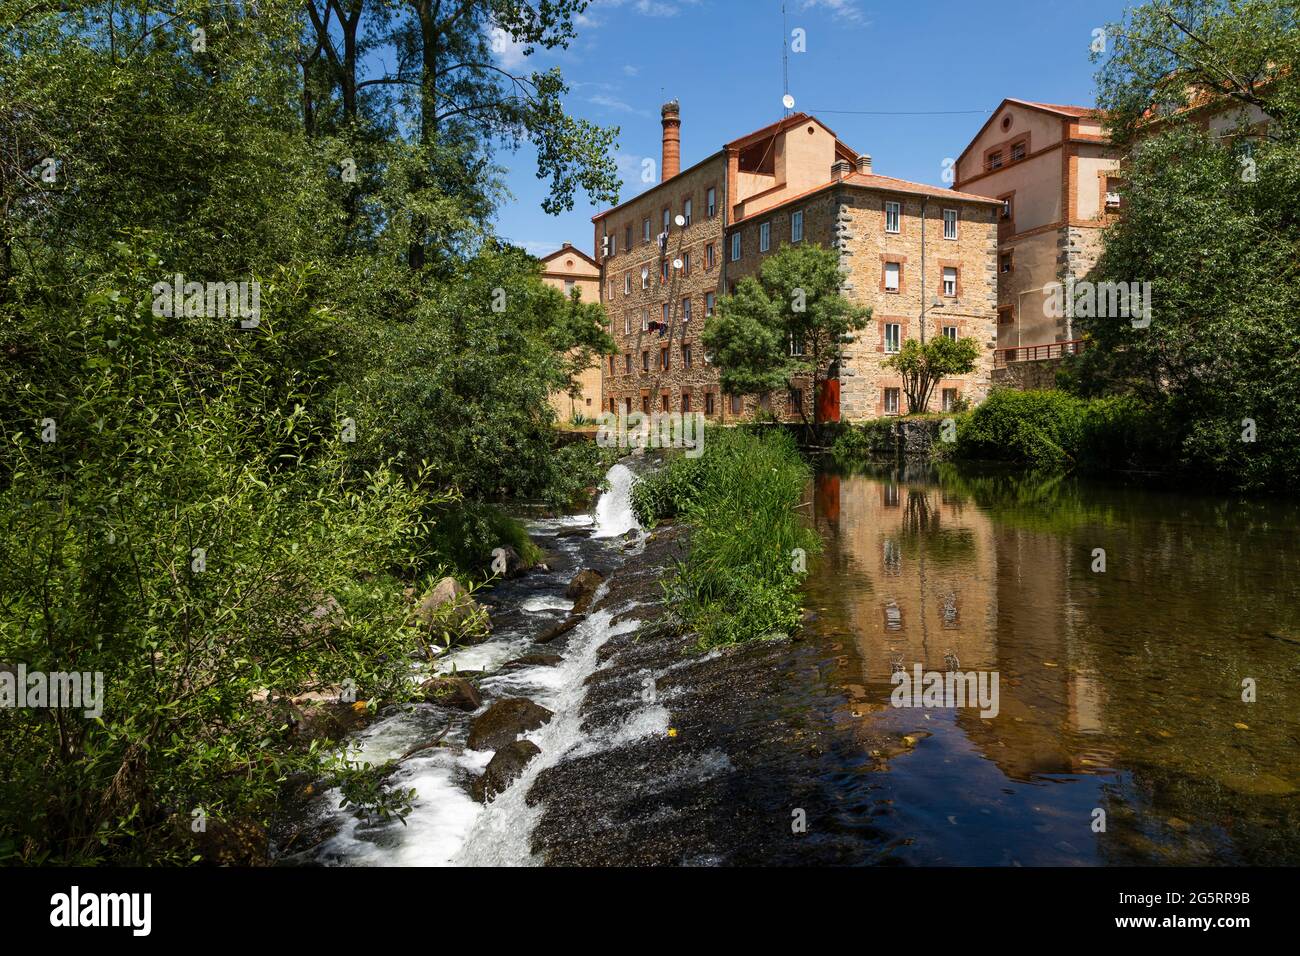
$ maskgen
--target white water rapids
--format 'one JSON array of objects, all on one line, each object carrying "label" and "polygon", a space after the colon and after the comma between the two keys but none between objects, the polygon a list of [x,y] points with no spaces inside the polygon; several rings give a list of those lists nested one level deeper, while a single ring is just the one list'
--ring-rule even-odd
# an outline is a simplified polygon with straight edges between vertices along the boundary
[{"label": "white water rapids", "polygon": [[[560,665],[530,666],[481,678],[485,709],[502,698],[526,697],[554,712],[550,722],[524,735],[541,749],[518,780],[486,806],[471,800],[466,783],[483,772],[493,753],[463,749],[470,721],[456,718],[445,740],[453,746],[426,750],[405,761],[389,780],[389,786],[415,790],[412,813],[402,822],[369,823],[338,807],[341,796],[336,789],[322,795],[317,811],[341,824],[336,833],[313,851],[307,862],[338,865],[525,865],[537,862],[530,851],[530,836],[544,808],[526,805],[526,795],[539,774],[568,755],[619,746],[643,736],[667,731],[668,712],[654,703],[638,709],[626,723],[589,738],[582,734],[580,712],[589,675],[596,669],[598,648],[615,635],[636,629],[635,620],[610,626],[613,615],[627,608],[594,612],[567,636]],[[454,650],[437,660],[436,671],[490,670],[531,651],[557,649],[539,647],[532,640],[557,612],[566,613],[573,603],[562,596],[565,584],[594,548],[586,538],[558,538],[554,548],[578,564],[552,573],[516,606],[524,613],[522,626],[503,628],[484,643]],[[441,732],[449,719],[446,710],[421,704],[381,719],[351,740],[353,759],[378,763],[395,758]],[[592,525],[591,539],[613,539],[640,527],[631,511],[630,491],[636,476],[623,465],[614,465],[607,477],[609,490],[599,498],[594,516],[537,521],[530,529],[539,537],[582,525]],[[594,547],[607,554],[615,544],[608,540]],[[593,604],[604,595],[603,583]],[[522,580],[533,582],[536,572]]]}]

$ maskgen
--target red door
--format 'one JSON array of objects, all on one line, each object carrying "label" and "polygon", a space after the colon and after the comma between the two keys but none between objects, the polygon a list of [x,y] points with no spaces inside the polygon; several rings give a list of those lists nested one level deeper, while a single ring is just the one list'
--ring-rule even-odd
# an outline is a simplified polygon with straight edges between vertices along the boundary
[{"label": "red door", "polygon": [[815,422],[840,422],[840,409],[839,405],[840,393],[840,383],[838,378],[829,378],[820,384],[815,411]]}]

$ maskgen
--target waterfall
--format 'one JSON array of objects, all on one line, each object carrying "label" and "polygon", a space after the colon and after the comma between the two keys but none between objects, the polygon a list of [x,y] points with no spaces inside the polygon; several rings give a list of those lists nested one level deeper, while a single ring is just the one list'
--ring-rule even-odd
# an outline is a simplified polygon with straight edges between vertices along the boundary
[{"label": "waterfall", "polygon": [[598,500],[595,511],[595,531],[592,538],[612,538],[621,536],[631,530],[640,528],[631,507],[631,490],[637,476],[624,464],[615,464],[607,474],[608,489]]}]

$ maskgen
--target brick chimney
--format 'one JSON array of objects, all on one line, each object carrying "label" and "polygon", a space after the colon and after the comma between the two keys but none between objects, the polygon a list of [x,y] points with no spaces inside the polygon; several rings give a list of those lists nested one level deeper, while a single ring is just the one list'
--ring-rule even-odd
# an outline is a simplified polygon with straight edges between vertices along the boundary
[{"label": "brick chimney", "polygon": [[662,143],[661,182],[677,176],[680,171],[680,111],[679,102],[674,99],[664,104],[661,111],[663,132]]},{"label": "brick chimney", "polygon": [[857,159],[857,170],[859,174],[872,175],[872,157],[868,154],[863,153]]}]

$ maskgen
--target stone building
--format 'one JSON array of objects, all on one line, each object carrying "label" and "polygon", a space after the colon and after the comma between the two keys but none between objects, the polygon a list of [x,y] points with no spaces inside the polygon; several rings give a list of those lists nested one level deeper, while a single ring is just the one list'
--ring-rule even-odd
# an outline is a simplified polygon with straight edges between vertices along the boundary
[{"label": "stone building", "polygon": [[838,250],[845,276],[842,290],[853,301],[873,308],[871,324],[846,347],[839,364],[839,405],[831,416],[862,419],[907,412],[899,377],[882,366],[906,339],[945,335],[976,338],[984,350],[974,373],[939,384],[931,408],[950,406],[961,398],[980,400],[988,389],[995,343],[997,200],[875,175],[869,156],[855,152],[818,119],[800,112],[728,143],[687,170],[679,170],[681,110],[674,100],[663,107],[663,161],[660,182],[633,199],[593,218],[601,277],[601,296],[620,352],[604,366],[603,404],[604,411],[698,411],[722,421],[752,417],[760,405],[783,418],[799,418],[799,405],[811,420],[813,397],[796,388],[784,395],[724,396],[700,343],[701,330],[720,299],[786,243],[812,242]]},{"label": "stone building", "polygon": [[1094,108],[1039,103],[1010,98],[1003,101],[956,161],[954,189],[997,199],[1002,205],[998,222],[998,284],[997,365],[1020,360],[1056,358],[1073,350],[1077,334],[1069,317],[1049,314],[1043,288],[1070,275],[1081,280],[1094,266],[1103,248],[1103,230],[1120,213],[1119,151],[1110,145],[1102,120]]},{"label": "stone building", "polygon": [[[560,249],[542,257],[542,279],[544,283],[561,291],[567,296],[576,290],[583,302],[598,302],[600,295],[600,267],[590,256],[566,242]],[[549,399],[560,421],[569,421],[579,413],[591,419],[599,415],[601,408],[601,365],[597,362],[577,376],[581,394],[576,398],[564,392],[556,392]]]}]

